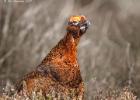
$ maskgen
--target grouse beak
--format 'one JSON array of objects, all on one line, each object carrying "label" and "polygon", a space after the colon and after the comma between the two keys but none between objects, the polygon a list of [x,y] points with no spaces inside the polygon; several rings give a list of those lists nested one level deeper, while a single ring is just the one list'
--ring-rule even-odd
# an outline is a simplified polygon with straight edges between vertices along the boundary
[{"label": "grouse beak", "polygon": [[83,33],[85,33],[87,29],[88,29],[90,25],[90,21],[88,20],[84,21],[86,22],[81,23],[80,27],[80,31]]}]

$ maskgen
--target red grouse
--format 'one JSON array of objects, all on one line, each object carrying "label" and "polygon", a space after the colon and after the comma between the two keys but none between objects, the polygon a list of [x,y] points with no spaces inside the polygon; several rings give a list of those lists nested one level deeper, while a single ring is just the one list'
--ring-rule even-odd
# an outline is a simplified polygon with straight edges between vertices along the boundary
[{"label": "red grouse", "polygon": [[89,23],[89,22],[85,16],[71,16],[68,21],[68,24],[66,29],[67,33],[49,53],[44,59],[41,63],[41,64],[37,66],[35,70],[28,74],[24,76],[24,78],[18,83],[16,87],[17,87],[18,93],[22,93],[25,87],[24,88],[24,83],[26,83],[26,91],[29,96],[30,96],[33,91],[37,92],[41,90],[42,92],[45,96],[48,94],[52,94],[52,92],[55,92],[55,97],[61,96],[63,98],[72,98],[69,100],[83,100],[84,92],[84,86],[80,72],[79,63],[78,65],[77,56],[77,46],[81,37],[86,31],[88,29]]}]

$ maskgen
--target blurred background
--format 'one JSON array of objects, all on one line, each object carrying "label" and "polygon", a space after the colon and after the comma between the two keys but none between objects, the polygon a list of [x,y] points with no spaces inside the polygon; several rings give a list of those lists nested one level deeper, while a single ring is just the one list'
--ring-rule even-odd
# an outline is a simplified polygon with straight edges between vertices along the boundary
[{"label": "blurred background", "polygon": [[133,89],[135,94],[140,97],[140,15],[139,11],[140,7],[140,0],[21,0],[17,0],[21,2],[15,2],[16,0],[0,0],[0,90],[1,89],[9,84],[15,84],[21,77],[35,68],[42,60],[45,57],[52,47],[54,47],[57,43],[64,35],[66,32],[67,18],[72,15],[77,15],[81,14],[87,16],[91,22],[91,25],[86,34],[82,38],[79,45],[78,50],[78,58],[80,65],[82,76],[85,83],[87,100],[91,100],[92,96],[97,94],[95,93],[101,90],[121,88],[127,86]]}]

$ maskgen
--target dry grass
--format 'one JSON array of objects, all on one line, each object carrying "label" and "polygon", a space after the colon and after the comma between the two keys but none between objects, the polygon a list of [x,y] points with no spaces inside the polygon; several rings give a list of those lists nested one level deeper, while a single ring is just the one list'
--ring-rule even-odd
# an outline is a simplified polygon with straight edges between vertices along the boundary
[{"label": "dry grass", "polygon": [[[46,94],[46,96],[43,95],[41,90],[38,92],[34,91],[33,90],[32,95],[29,96],[26,94],[26,90],[23,91],[21,96],[21,93],[20,95],[18,94],[17,93],[14,89],[10,89],[12,90],[5,92],[0,96],[0,100],[72,100],[70,95],[70,97],[64,97],[60,95],[62,94],[57,94],[57,98],[56,96],[56,94],[53,90],[51,93],[52,94]],[[91,100],[137,100],[137,96],[134,95],[132,91],[131,89],[130,91],[130,89],[126,87],[122,89],[111,89],[99,91],[97,92],[96,90],[96,95],[91,96],[90,99]],[[77,100],[81,100],[80,98]],[[85,100],[87,100],[86,97]],[[75,100],[77,99],[72,99]]]},{"label": "dry grass", "polygon": [[120,89],[114,90],[116,89],[113,90],[99,91],[96,96],[92,97],[95,98],[92,100],[136,100],[136,96],[134,95],[132,91],[127,88],[122,88],[124,89]]}]

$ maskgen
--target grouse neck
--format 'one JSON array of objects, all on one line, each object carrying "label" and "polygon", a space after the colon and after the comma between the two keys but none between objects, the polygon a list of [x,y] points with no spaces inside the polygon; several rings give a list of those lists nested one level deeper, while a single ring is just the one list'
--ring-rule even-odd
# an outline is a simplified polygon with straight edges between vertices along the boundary
[{"label": "grouse neck", "polygon": [[74,64],[77,64],[77,47],[79,40],[79,38],[74,38],[72,34],[73,33],[67,33],[65,37],[62,39],[63,43],[63,48],[64,52],[63,52],[67,59],[69,61]]},{"label": "grouse neck", "polygon": [[79,38],[77,38],[75,39],[72,34],[73,33],[66,33],[66,34],[59,42],[49,53],[45,58],[42,63],[49,64],[53,62],[54,63],[61,62],[61,60],[68,59],[69,59],[69,61],[73,63],[77,63],[77,43],[78,45]]},{"label": "grouse neck", "polygon": [[66,36],[65,39],[66,37],[65,43],[66,43],[70,44],[67,46],[74,46],[75,48],[76,49],[77,49],[77,45],[78,45],[80,39],[78,35],[77,36],[73,34],[78,34],[80,33],[67,32]]}]

